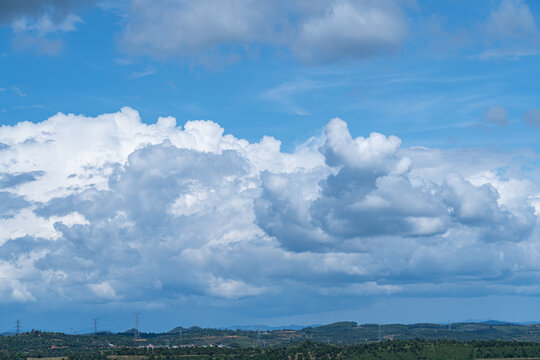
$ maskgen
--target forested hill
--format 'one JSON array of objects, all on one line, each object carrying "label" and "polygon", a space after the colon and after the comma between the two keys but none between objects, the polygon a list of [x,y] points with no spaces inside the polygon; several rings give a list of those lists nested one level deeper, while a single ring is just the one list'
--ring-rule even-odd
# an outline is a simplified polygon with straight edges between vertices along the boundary
[{"label": "forested hill", "polygon": [[107,349],[121,347],[138,347],[209,346],[218,345],[230,347],[262,347],[291,345],[309,341],[332,344],[345,345],[364,344],[389,340],[408,340],[412,339],[469,341],[474,340],[492,340],[540,342],[540,324],[522,325],[499,323],[457,323],[449,325],[431,324],[413,324],[409,325],[395,324],[386,325],[368,324],[360,325],[354,322],[340,322],[322,326],[305,328],[301,330],[281,330],[263,331],[208,329],[197,327],[183,328],[179,326],[166,333],[138,333],[133,329],[121,333],[99,332],[95,334],[79,335],[71,335],[62,333],[44,332],[35,330],[17,335],[0,336],[0,351],[17,351],[31,349],[50,352],[61,352],[62,348],[76,351],[83,350]]},{"label": "forested hill", "polygon": [[237,348],[222,346],[186,347],[124,347],[96,350],[75,351],[67,349],[58,349],[43,351],[29,349],[16,352],[0,351],[0,360],[228,360],[238,359],[281,360],[333,360],[419,360],[499,360],[512,358],[516,360],[540,360],[540,343],[523,342],[483,341],[459,342],[452,340],[429,340],[415,339],[413,340],[395,340],[356,345],[336,345],[305,341],[299,344],[285,346],[259,347],[243,347]]}]

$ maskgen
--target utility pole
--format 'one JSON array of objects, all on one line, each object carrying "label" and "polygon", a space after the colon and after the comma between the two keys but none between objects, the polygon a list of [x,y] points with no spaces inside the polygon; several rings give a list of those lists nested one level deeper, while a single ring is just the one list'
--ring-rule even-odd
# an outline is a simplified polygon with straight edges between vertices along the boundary
[{"label": "utility pole", "polygon": [[99,319],[95,318],[92,318],[93,322],[94,331],[94,335],[98,334],[97,333],[97,320]]},{"label": "utility pole", "polygon": [[16,320],[16,334],[18,335],[20,332],[20,327],[21,323],[20,320]]}]

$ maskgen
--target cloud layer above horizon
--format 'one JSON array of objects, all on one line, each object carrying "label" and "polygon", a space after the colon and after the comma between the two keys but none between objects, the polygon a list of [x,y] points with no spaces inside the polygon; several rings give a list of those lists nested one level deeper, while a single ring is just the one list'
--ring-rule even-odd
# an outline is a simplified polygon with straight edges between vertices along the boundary
[{"label": "cloud layer above horizon", "polygon": [[[117,15],[119,28],[117,45],[128,56],[142,56],[163,60],[188,59],[191,63],[211,67],[218,67],[238,62],[244,56],[254,56],[264,47],[291,54],[303,64],[324,64],[365,60],[376,56],[399,53],[407,42],[416,38],[421,40],[413,47],[435,52],[437,56],[458,50],[484,60],[496,58],[516,58],[538,54],[537,48],[540,43],[540,32],[528,4],[521,0],[502,0],[494,6],[478,11],[477,25],[473,26],[467,21],[457,29],[446,26],[444,13],[422,14],[427,4],[412,1],[378,0],[296,0],[292,1],[236,0],[211,0],[200,2],[185,0],[169,0],[157,2],[148,0],[86,1],[47,0],[43,1],[6,2],[0,5],[0,26],[9,25],[13,32],[12,44],[15,50],[26,50],[48,55],[57,55],[62,49],[64,40],[58,35],[76,30],[84,21],[78,14],[86,8],[96,7]],[[434,39],[425,39],[426,34]],[[470,9],[478,8],[476,3]]]},{"label": "cloud layer above horizon", "polygon": [[23,122],[0,129],[0,298],[3,303],[28,303],[51,300],[74,303],[171,303],[190,296],[227,301],[272,296],[286,297],[293,290],[321,299],[332,299],[336,307],[345,299],[384,296],[473,296],[490,294],[511,295],[540,295],[539,233],[540,193],[537,181],[539,157],[534,153],[505,154],[479,149],[444,150],[421,147],[403,148],[398,137],[376,133],[353,138],[344,120],[332,119],[320,133],[288,154],[280,150],[280,141],[266,136],[254,144],[227,134],[215,121],[190,121],[181,126],[171,117],[159,118],[155,124],[144,124],[136,111],[127,107],[116,113],[90,117],[60,114],[38,123]]}]

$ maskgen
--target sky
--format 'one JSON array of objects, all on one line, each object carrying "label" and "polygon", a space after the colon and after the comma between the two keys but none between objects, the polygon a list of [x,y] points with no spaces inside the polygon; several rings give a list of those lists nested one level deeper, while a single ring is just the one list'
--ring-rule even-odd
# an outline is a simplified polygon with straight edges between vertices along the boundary
[{"label": "sky", "polygon": [[140,314],[140,331],[167,331],[177,326],[227,327],[261,324],[271,326],[323,324],[342,320],[370,323],[448,322],[494,320],[522,322],[540,321],[540,81],[540,2],[520,0],[451,1],[409,0],[211,0],[198,2],[186,0],[41,0],[0,1],[0,332],[13,330],[18,319],[26,331],[33,328],[79,333],[92,331],[95,317],[101,330],[121,331],[134,327],[135,312]]}]

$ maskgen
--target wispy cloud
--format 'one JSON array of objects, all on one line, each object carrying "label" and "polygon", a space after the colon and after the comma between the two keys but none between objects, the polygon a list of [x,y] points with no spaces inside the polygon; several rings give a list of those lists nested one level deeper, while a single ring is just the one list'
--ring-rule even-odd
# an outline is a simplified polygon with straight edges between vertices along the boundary
[{"label": "wispy cloud", "polygon": [[486,23],[483,24],[482,33],[487,40],[488,49],[482,52],[478,56],[478,60],[487,60],[501,58],[518,59],[521,57],[538,55],[538,47],[540,44],[540,33],[535,21],[534,17],[529,7],[524,1],[518,0],[503,0],[498,7],[493,9]]},{"label": "wispy cloud", "polygon": [[13,109],[17,110],[30,109],[36,109],[43,108],[45,107],[41,104],[35,104],[31,105],[22,105],[13,107]]},{"label": "wispy cloud", "polygon": [[303,94],[321,89],[341,85],[336,83],[318,81],[307,79],[300,79],[298,80],[290,81],[282,83],[275,87],[269,89],[260,94],[260,98],[264,100],[276,103],[282,106],[285,111],[299,115],[309,115],[309,111],[296,104],[295,98]]},{"label": "wispy cloud", "polygon": [[115,58],[114,61],[117,65],[125,66],[133,64],[132,60],[131,60],[124,58]]},{"label": "wispy cloud", "polygon": [[13,86],[12,89],[18,96],[22,97],[26,97],[27,95],[21,88],[17,86]]},{"label": "wispy cloud", "polygon": [[517,60],[522,57],[531,56],[535,56],[539,54],[539,51],[535,49],[515,49],[509,48],[511,49],[490,49],[483,52],[476,56],[477,59],[482,60],[491,60],[501,58],[505,58],[513,60]]},{"label": "wispy cloud", "polygon": [[179,90],[175,83],[169,80],[169,81],[166,82],[167,86],[173,90],[173,91],[178,92]]},{"label": "wispy cloud", "polygon": [[155,68],[151,67],[141,71],[131,73],[128,77],[129,80],[134,80],[145,77],[155,74],[156,70]]}]

